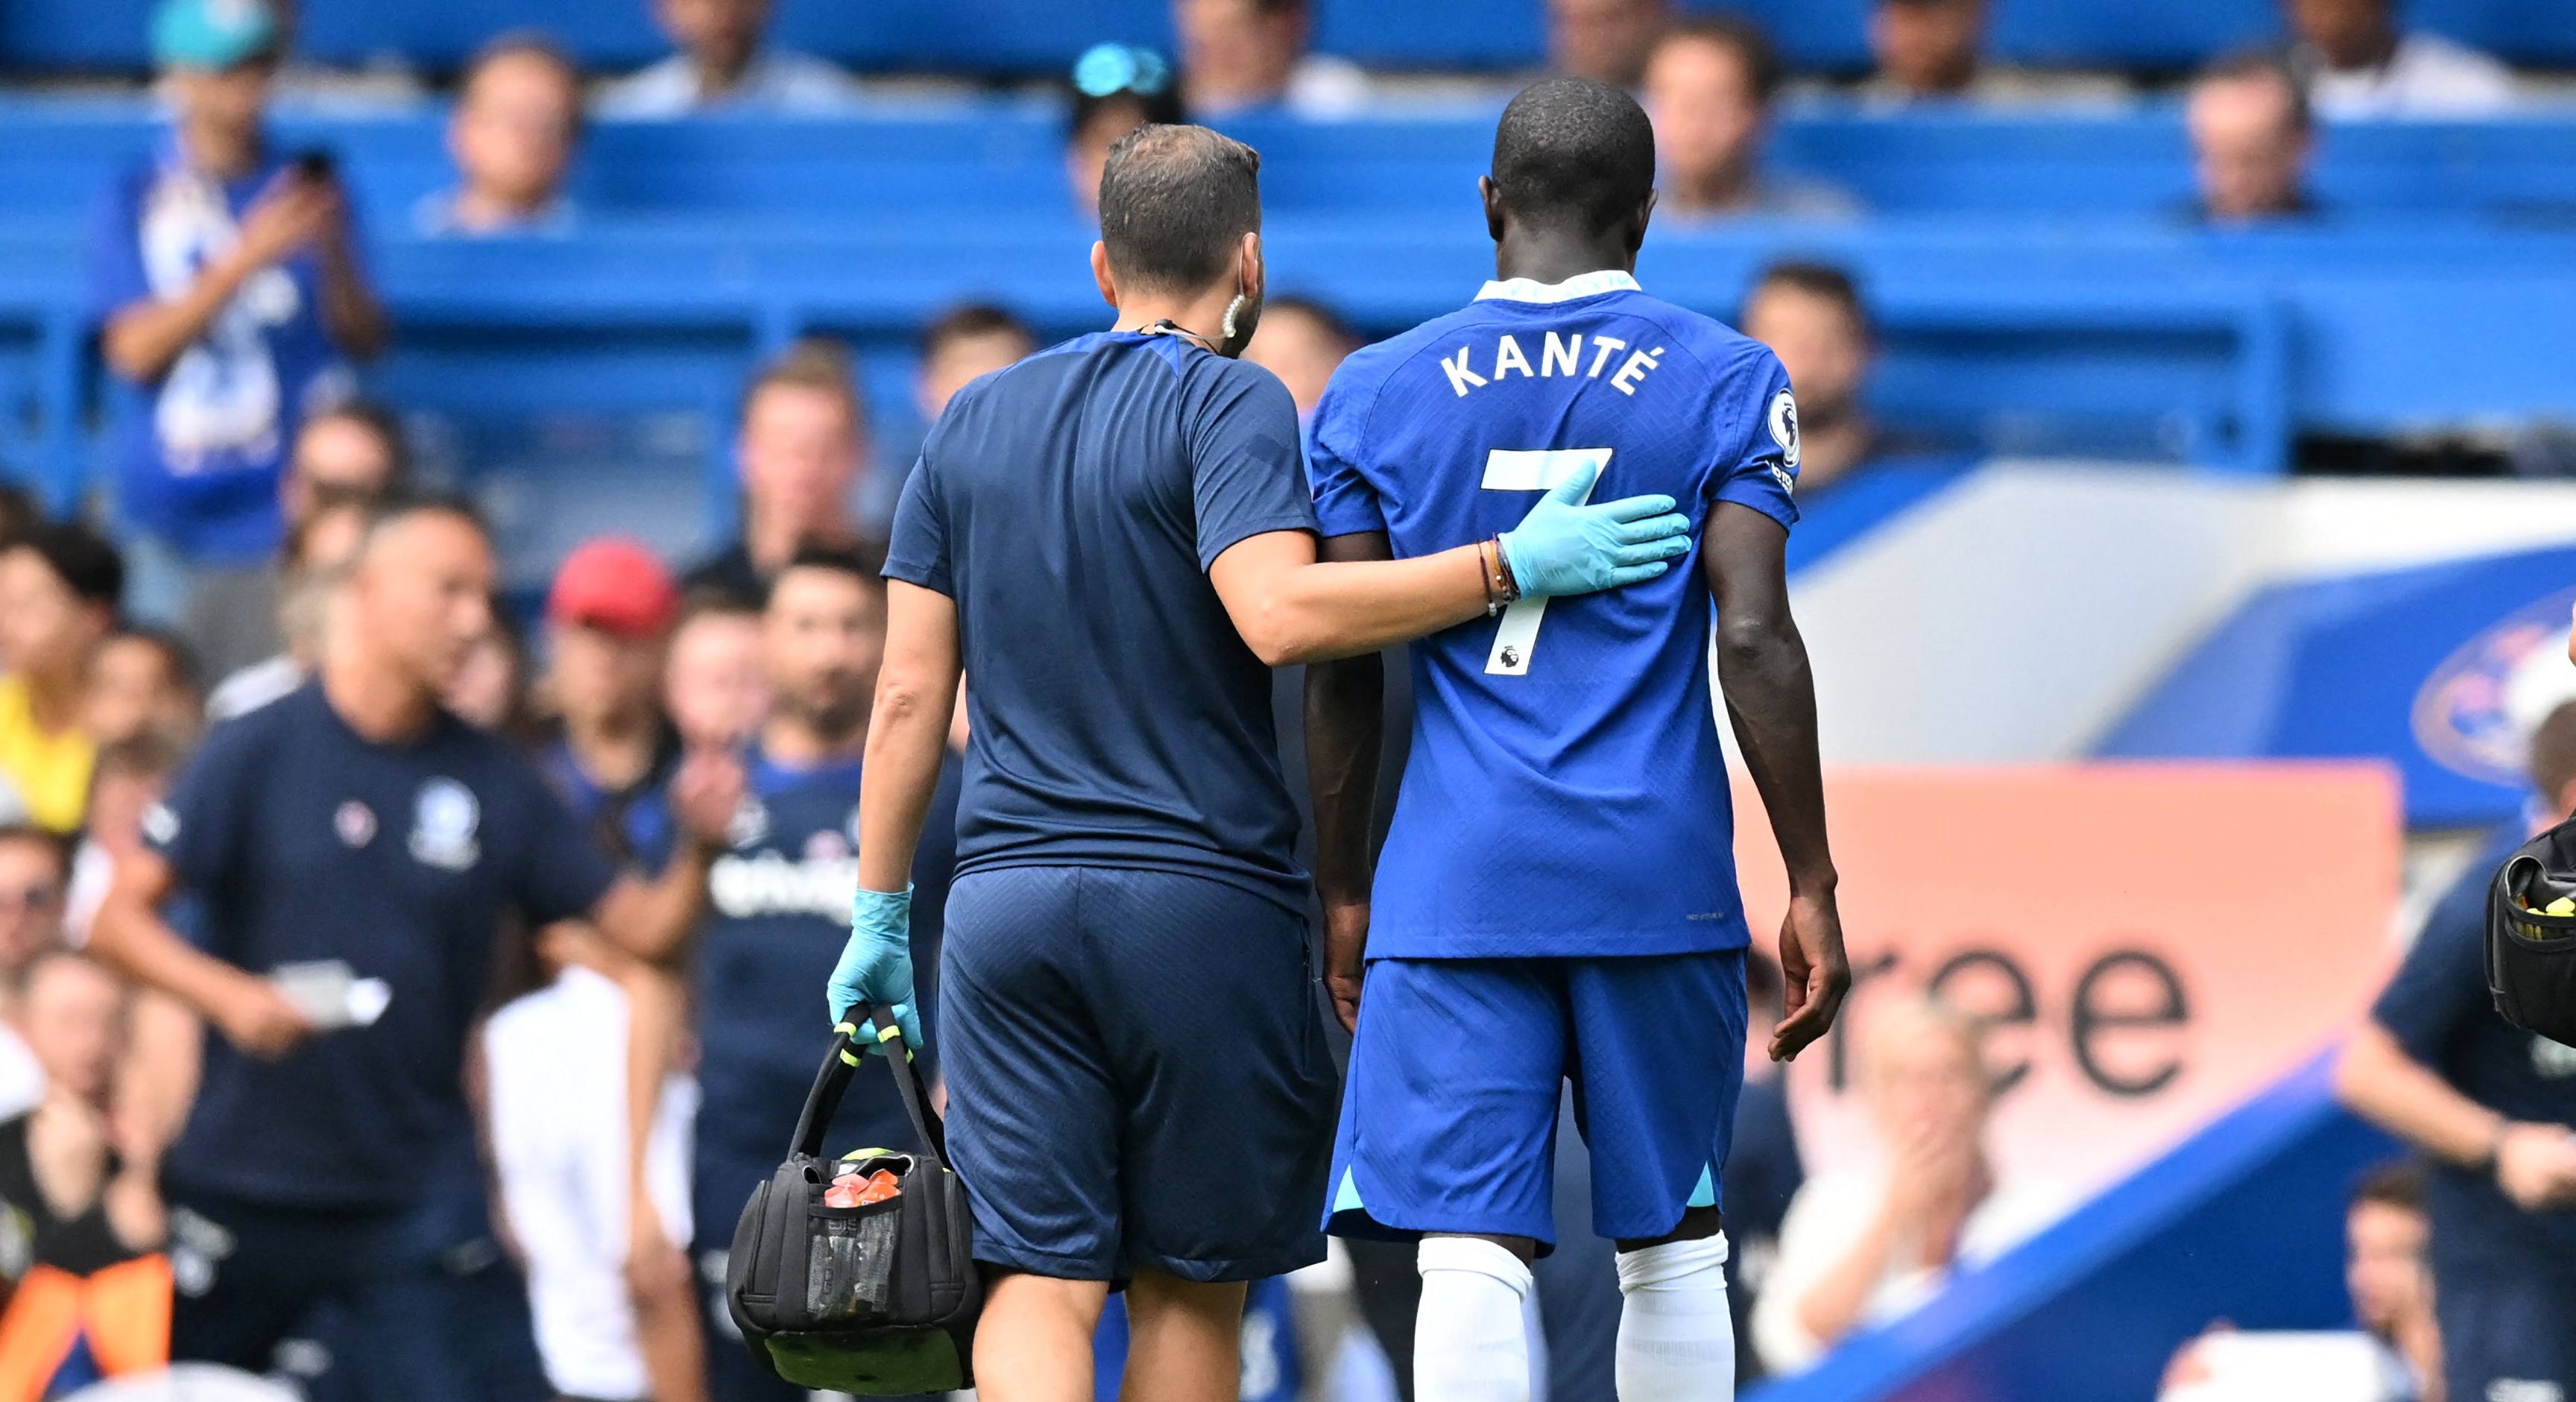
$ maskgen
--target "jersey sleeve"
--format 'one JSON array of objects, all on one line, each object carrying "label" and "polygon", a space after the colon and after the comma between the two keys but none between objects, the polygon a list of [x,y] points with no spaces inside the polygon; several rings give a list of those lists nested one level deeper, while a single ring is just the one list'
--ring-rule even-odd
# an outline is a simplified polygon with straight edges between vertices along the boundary
[{"label": "jersey sleeve", "polygon": [[515,897],[524,914],[538,926],[591,913],[616,879],[618,873],[584,824],[534,771],[520,767],[514,777],[529,815],[527,851],[521,863]]},{"label": "jersey sleeve", "polygon": [[2454,1034],[2471,1018],[2494,1016],[2484,965],[2485,899],[2495,862],[2474,863],[2466,875],[2435,906],[2411,950],[2372,1007],[2371,1015],[2412,1059],[2437,1069]]},{"label": "jersey sleeve", "polygon": [[1731,502],[1758,510],[1789,529],[1799,517],[1793,496],[1799,458],[1799,444],[1796,405],[1786,372],[1769,349],[1759,348],[1734,375],[1728,392],[1710,397],[1722,419],[1712,426],[1712,437],[1725,447],[1710,480],[1709,502]]},{"label": "jersey sleeve", "polygon": [[1387,530],[1380,494],[1362,470],[1365,421],[1375,394],[1354,387],[1347,377],[1336,373],[1318,405],[1307,457],[1309,483],[1322,534],[1329,537]]},{"label": "jersey sleeve", "polygon": [[1197,550],[1202,571],[1230,547],[1254,535],[1287,530],[1318,531],[1317,515],[1308,490],[1293,401],[1284,385],[1266,370],[1230,360],[1215,378],[1190,427]]},{"label": "jersey sleeve", "polygon": [[948,550],[948,537],[943,508],[938,501],[927,451],[907,477],[895,514],[883,576],[954,597]]}]

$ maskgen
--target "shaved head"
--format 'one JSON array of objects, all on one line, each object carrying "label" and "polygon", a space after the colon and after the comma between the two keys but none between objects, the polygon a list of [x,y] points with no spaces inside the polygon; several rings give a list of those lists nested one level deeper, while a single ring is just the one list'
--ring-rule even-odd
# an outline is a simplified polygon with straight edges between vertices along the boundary
[{"label": "shaved head", "polygon": [[1510,214],[1524,223],[1598,234],[1633,216],[1654,190],[1655,156],[1653,130],[1644,110],[1627,92],[1604,83],[1578,78],[1560,78],[1533,84],[1512,99],[1497,128],[1491,175]]}]

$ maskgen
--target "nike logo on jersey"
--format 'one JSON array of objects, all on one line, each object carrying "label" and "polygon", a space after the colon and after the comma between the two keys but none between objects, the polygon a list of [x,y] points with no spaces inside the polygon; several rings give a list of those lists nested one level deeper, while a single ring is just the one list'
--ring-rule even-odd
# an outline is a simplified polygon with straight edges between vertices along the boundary
[{"label": "nike logo on jersey", "polygon": [[1608,377],[1613,388],[1632,397],[1645,377],[1659,367],[1666,348],[1634,349],[1623,339],[1604,335],[1586,336],[1580,332],[1564,336],[1549,330],[1538,345],[1538,359],[1535,367],[1516,335],[1501,334],[1492,346],[1483,349],[1483,363],[1491,368],[1482,374],[1477,370],[1478,348],[1472,345],[1460,347],[1453,356],[1441,357],[1440,364],[1456,396],[1464,398],[1473,389],[1499,384],[1515,375],[1531,379],[1570,378],[1600,379],[1618,353],[1628,351],[1625,360]]}]

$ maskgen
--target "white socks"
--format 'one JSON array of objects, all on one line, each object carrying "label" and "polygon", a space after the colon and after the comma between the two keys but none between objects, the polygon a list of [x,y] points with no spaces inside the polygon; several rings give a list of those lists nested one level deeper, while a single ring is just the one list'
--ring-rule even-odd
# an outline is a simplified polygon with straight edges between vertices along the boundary
[{"label": "white socks", "polygon": [[[1423,1285],[1417,1319],[1414,1353],[1415,1402],[1528,1402],[1532,1389],[1523,1304],[1532,1286],[1531,1268],[1499,1243],[1476,1237],[1430,1236],[1419,1242],[1417,1262]],[[1621,1359],[1624,1377],[1626,1335],[1623,1327]]]},{"label": "white socks", "polygon": [[[1735,1346],[1723,1270],[1729,1249],[1723,1233],[1702,1240],[1675,1242],[1617,1255],[1617,1272],[1624,1301],[1616,1348],[1616,1388],[1620,1402],[1728,1402],[1734,1393]],[[1426,1320],[1429,1295],[1426,1257]]]}]

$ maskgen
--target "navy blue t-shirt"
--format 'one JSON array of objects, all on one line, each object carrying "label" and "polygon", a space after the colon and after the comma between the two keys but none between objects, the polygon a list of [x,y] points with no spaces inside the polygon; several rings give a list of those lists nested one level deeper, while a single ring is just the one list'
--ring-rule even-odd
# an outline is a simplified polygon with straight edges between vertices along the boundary
[{"label": "navy blue t-shirt", "polygon": [[405,744],[375,744],[352,731],[313,683],[218,728],[144,826],[146,839],[205,910],[198,941],[209,953],[258,975],[295,962],[338,960],[390,987],[390,1000],[373,1025],[320,1033],[277,1062],[254,1061],[209,1030],[198,1098],[164,1172],[177,1185],[286,1206],[397,1206],[416,1200],[440,1142],[471,1131],[461,1086],[466,1034],[489,984],[495,929],[509,911],[537,926],[592,911],[614,879],[614,869],[535,772],[502,742],[442,712],[424,736]]},{"label": "navy blue t-shirt", "polygon": [[976,381],[955,398],[930,435],[898,508],[886,576],[950,595],[958,606],[972,727],[959,820],[958,872],[1026,865],[1095,865],[1170,870],[1230,880],[1304,910],[1306,882],[1293,854],[1297,822],[1277,760],[1268,670],[1243,642],[1204,572],[1222,552],[1254,534],[1316,528],[1291,396],[1268,370],[1208,353],[1179,337],[1116,332],[1082,336]]},{"label": "navy blue t-shirt", "polygon": [[[2494,872],[2528,836],[2518,831],[2506,833],[2474,863],[2432,911],[2416,943],[2371,1012],[2410,1056],[2430,1068],[2462,1095],[2513,1120],[2576,1126],[2576,1049],[2512,1026],[2494,1011],[2484,967],[2487,897]],[[2576,1209],[2529,1215],[2511,1205],[2488,1173],[2439,1166],[2427,1196],[2437,1277],[2444,1265],[2552,1271],[2576,1280]]]},{"label": "navy blue t-shirt", "polygon": [[601,848],[615,860],[657,873],[677,847],[678,827],[669,802],[669,784],[681,761],[680,744],[676,734],[665,734],[647,773],[632,785],[616,792],[604,788],[583,770],[567,739],[559,737],[541,747],[534,757],[540,772],[576,818],[586,824]]},{"label": "navy blue t-shirt", "polygon": [[[701,1105],[695,1131],[702,1157],[747,1158],[766,1165],[781,1157],[828,1040],[824,989],[849,936],[851,892],[856,888],[856,831],[862,767],[854,760],[793,767],[753,754],[748,769],[750,799],[736,819],[731,848],[713,864],[709,887],[711,911],[697,952],[695,1011],[699,1024]],[[935,984],[947,888],[954,861],[956,766],[946,766],[915,857],[912,938],[917,1004],[935,1046]],[[834,1122],[833,1144],[897,1146],[912,1139],[889,1076],[868,1073],[854,1081]],[[729,1232],[729,1219],[701,1229]]]}]

